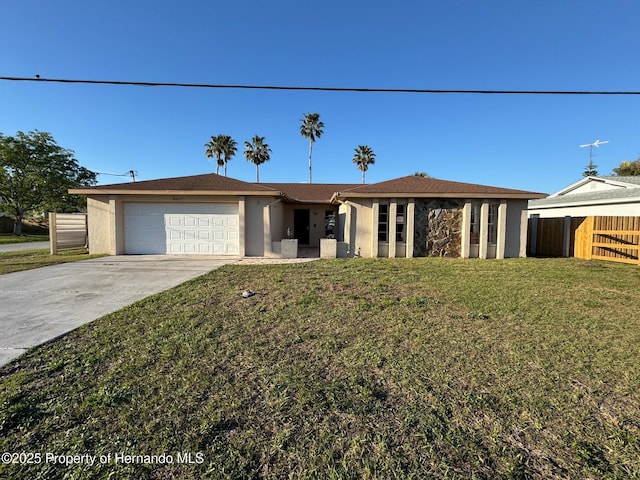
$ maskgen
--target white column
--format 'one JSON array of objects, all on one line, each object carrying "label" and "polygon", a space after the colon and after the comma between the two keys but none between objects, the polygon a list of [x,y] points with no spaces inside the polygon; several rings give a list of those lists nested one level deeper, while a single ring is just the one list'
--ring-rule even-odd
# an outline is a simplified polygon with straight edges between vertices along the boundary
[{"label": "white column", "polygon": [[263,207],[263,256],[267,257],[272,256],[272,244],[271,221],[271,203]]},{"label": "white column", "polygon": [[239,256],[244,257],[245,255],[245,196],[238,196],[238,205],[239,227]]},{"label": "white column", "polygon": [[507,201],[503,199],[500,202],[498,209],[497,228],[497,234],[496,257],[498,259],[504,259],[505,257],[506,240],[507,214]]},{"label": "white column", "polygon": [[406,246],[406,258],[413,258],[414,241],[415,219],[415,201],[413,198],[409,198],[407,203],[405,223],[406,227],[406,240],[405,238]]},{"label": "white column", "polygon": [[397,199],[393,198],[389,200],[390,202],[388,214],[388,227],[389,233],[388,244],[389,242],[388,251],[388,258],[396,258],[396,227],[397,205]]},{"label": "white column", "polygon": [[488,249],[488,222],[489,204],[487,200],[483,200],[481,205],[480,214],[479,249],[479,258],[483,259],[487,259]]},{"label": "white column", "polygon": [[372,215],[371,222],[371,258],[376,258],[378,255],[378,228],[379,206],[379,201],[378,197],[373,199],[371,214]]},{"label": "white column", "polygon": [[472,202],[469,200],[465,200],[464,206],[462,211],[461,234],[461,245],[460,254],[461,258],[470,258],[470,240],[471,220],[471,216]]}]

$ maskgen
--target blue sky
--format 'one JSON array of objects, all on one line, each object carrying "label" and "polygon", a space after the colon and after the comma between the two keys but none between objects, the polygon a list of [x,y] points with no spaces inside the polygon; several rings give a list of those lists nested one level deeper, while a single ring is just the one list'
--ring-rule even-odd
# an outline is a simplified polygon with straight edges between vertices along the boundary
[{"label": "blue sky", "polygon": [[[355,0],[308,2],[285,0],[184,1],[142,0],[79,1],[3,0],[0,17],[1,76],[225,84],[438,89],[570,90],[638,90],[640,39],[637,32],[639,1],[415,1],[375,2]],[[306,182],[308,143],[298,132],[304,112],[318,112],[327,127],[313,149],[313,182],[360,182],[362,176],[352,161],[354,149],[363,143],[372,147],[378,157],[366,175],[369,183],[423,171],[438,178],[551,193],[580,179],[588,158],[588,149],[577,146],[600,139],[611,142],[594,150],[600,174],[608,174],[623,160],[635,160],[640,154],[639,118],[640,96],[554,96],[308,92],[55,84],[0,81],[0,133],[36,130],[51,132],[59,145],[74,150],[81,165],[99,172],[123,173],[134,168],[140,180],[215,172],[215,164],[204,157],[204,143],[219,133],[229,134],[240,144],[259,133],[272,148],[271,160],[260,168],[261,181]],[[254,182],[256,168],[244,159],[242,146],[228,168],[229,176]],[[128,179],[101,175],[100,183],[117,183]]]}]

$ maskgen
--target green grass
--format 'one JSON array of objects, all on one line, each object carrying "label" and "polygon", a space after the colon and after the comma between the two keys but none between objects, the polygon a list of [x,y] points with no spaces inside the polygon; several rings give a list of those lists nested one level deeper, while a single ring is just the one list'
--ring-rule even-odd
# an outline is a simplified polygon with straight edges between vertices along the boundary
[{"label": "green grass", "polygon": [[30,234],[18,236],[8,233],[0,233],[0,244],[6,244],[23,243],[30,242],[49,241],[49,235],[32,235]]},{"label": "green grass", "polygon": [[90,255],[85,247],[59,251],[57,255],[50,255],[50,250],[31,250],[15,252],[0,252],[0,274],[5,274],[20,271],[44,267],[58,264],[90,259],[99,257],[104,255]]},{"label": "green grass", "polygon": [[[283,266],[227,266],[161,294],[146,299],[40,347],[0,369],[0,451],[81,454],[173,455],[174,464],[142,464],[52,465],[0,465],[0,478],[156,478],[332,478],[336,479],[511,478],[640,478],[640,333],[640,270],[635,266],[564,259],[472,260],[417,259],[413,260],[335,260]],[[202,464],[177,463],[177,452],[202,453]],[[247,300],[239,295],[246,287],[260,293]]]}]

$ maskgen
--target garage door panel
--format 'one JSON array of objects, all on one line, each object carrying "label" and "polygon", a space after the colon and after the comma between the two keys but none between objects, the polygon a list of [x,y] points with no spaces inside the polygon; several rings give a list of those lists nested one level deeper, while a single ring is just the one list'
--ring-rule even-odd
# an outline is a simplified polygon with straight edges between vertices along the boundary
[{"label": "garage door panel", "polygon": [[237,205],[229,204],[128,204],[124,206],[125,216],[125,253],[146,254],[196,254],[239,255],[239,222]]}]

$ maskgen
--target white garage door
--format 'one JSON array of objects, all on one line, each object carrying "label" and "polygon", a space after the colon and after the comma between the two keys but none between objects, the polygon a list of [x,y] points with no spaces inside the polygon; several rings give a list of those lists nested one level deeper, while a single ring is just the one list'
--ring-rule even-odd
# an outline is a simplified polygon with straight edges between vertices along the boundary
[{"label": "white garage door", "polygon": [[124,207],[125,239],[125,252],[129,254],[189,254],[212,255],[239,255],[239,225],[238,208],[236,204],[171,204],[149,203],[126,203]]}]

